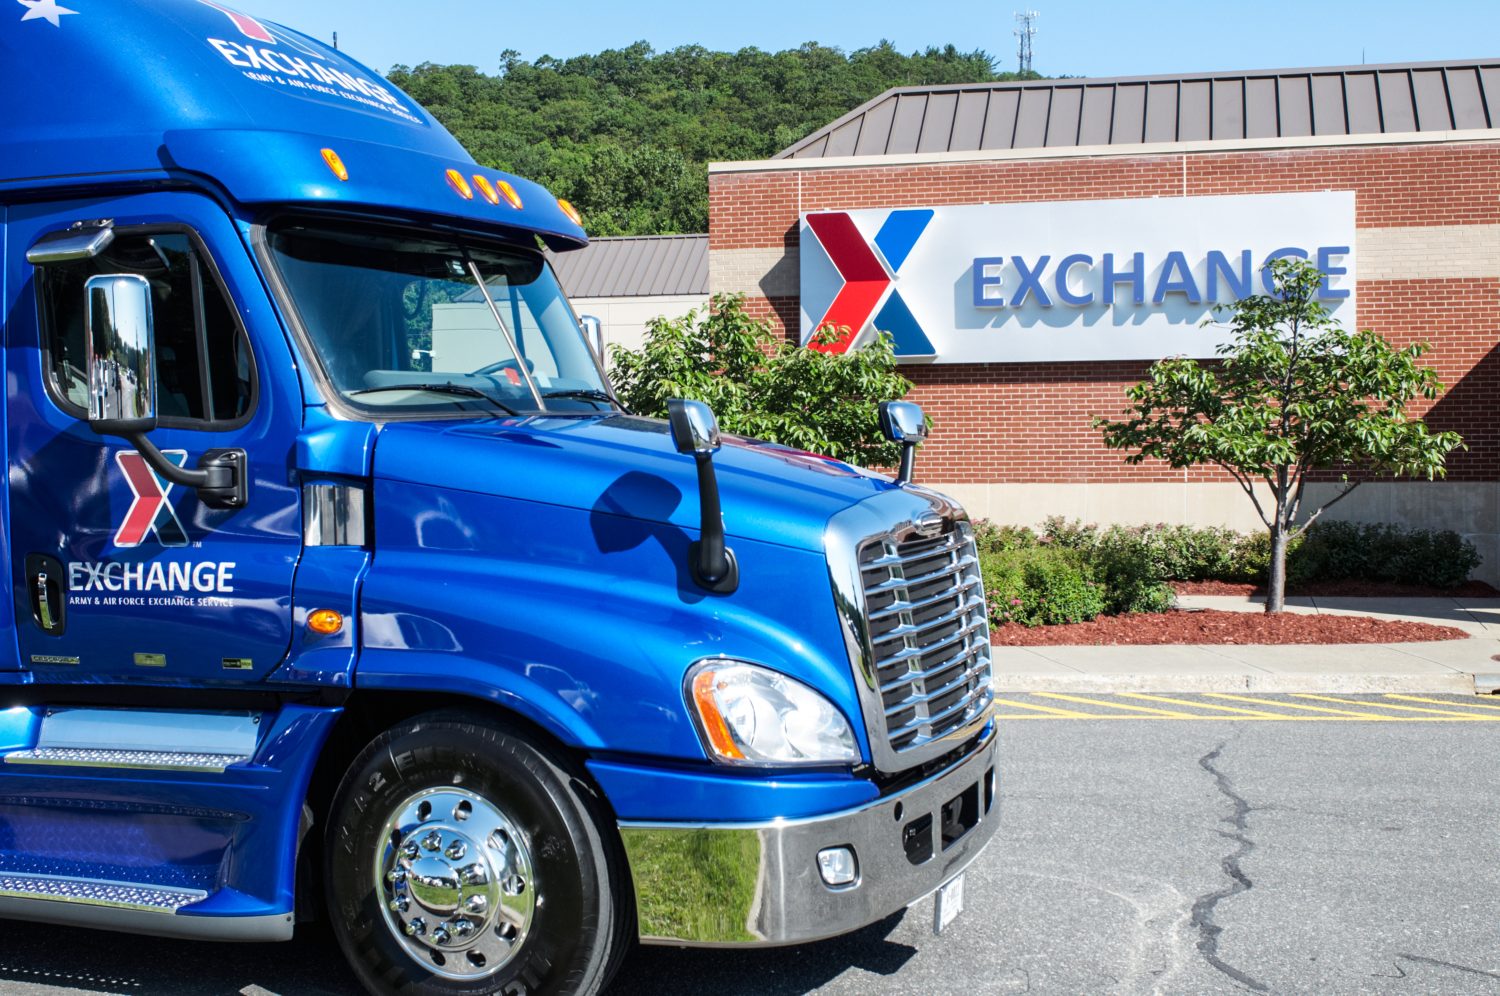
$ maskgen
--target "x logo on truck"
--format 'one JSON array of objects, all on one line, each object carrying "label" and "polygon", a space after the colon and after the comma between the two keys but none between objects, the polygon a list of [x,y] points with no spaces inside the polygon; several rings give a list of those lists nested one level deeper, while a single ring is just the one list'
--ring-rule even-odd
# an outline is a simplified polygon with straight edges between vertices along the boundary
[{"label": "x logo on truck", "polygon": [[[114,538],[114,544],[119,547],[134,547],[139,545],[152,534],[163,547],[180,547],[188,545],[187,533],[168,499],[173,485],[158,476],[137,451],[116,451],[115,458],[133,494],[133,500]],[[163,456],[180,468],[186,463],[187,453],[183,450],[165,450]]]},{"label": "x logo on truck", "polygon": [[[935,213],[932,209],[891,210],[872,241],[864,235],[848,212],[809,213],[804,220],[814,239],[802,238],[802,254],[821,249],[842,283],[826,308],[805,332],[804,343],[822,351],[846,353],[868,324],[891,336],[896,356],[933,356],[935,349],[896,287],[899,271]],[[829,326],[845,329],[834,342],[821,344],[811,341],[816,332]],[[804,267],[803,300],[816,299],[817,288],[810,288]]]}]

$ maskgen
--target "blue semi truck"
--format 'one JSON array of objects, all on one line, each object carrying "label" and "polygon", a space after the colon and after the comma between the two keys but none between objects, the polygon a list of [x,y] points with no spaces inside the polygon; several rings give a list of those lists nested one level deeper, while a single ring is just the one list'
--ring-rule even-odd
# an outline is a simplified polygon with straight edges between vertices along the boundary
[{"label": "blue semi truck", "polygon": [[898,404],[884,411],[887,433],[908,445],[898,479],[718,431],[705,406],[675,401],[666,422],[624,412],[542,252],[586,245],[578,213],[536,183],[479,166],[420,106],[369,70],[311,38],[206,0],[22,0],[0,13],[0,306],[8,486],[0,492],[0,540],[13,598],[0,653],[0,916],[172,936],[241,941],[288,939],[298,919],[327,916],[353,968],[372,993],[597,992],[632,942],[772,946],[824,938],[868,924],[935,892],[939,925],[962,906],[962,874],[995,829],[996,776],[986,613],[971,529],[960,506],[908,481],[921,415]]}]

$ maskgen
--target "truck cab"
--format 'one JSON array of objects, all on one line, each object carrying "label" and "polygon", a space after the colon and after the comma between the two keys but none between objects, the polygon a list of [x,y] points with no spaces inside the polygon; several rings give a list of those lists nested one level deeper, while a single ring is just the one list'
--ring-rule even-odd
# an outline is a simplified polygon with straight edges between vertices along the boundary
[{"label": "truck cab", "polygon": [[[0,546],[13,598],[0,649],[0,916],[180,937],[252,941],[289,939],[299,919],[326,916],[361,981],[373,992],[593,992],[604,987],[628,944],[771,945],[818,940],[872,923],[955,881],[993,834],[996,785],[987,616],[971,528],[958,504],[914,484],[823,458],[719,432],[705,406],[677,401],[665,422],[624,412],[545,257],[587,244],[577,211],[536,183],[478,165],[425,110],[371,71],[309,37],[206,0],[40,0],[0,23],[0,73],[11,96],[0,126],[0,289],[7,487],[0,494]],[[922,421],[894,411],[890,432],[920,438]]]}]

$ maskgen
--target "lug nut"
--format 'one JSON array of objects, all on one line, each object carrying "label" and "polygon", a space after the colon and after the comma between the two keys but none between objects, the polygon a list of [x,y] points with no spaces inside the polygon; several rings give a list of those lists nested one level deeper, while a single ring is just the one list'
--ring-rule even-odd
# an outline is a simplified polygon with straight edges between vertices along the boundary
[{"label": "lug nut", "polygon": [[439,850],[442,844],[442,835],[437,831],[431,831],[424,836],[421,842],[421,847],[428,851],[435,851]]},{"label": "lug nut", "polygon": [[471,895],[464,901],[463,905],[465,912],[477,915],[482,915],[488,910],[488,905],[487,898],[482,895]]},{"label": "lug nut", "polygon": [[467,885],[482,885],[488,883],[488,877],[485,867],[479,863],[473,863],[460,870],[460,876],[463,883]]},{"label": "lug nut", "polygon": [[415,858],[420,853],[416,840],[408,840],[402,847],[402,853],[411,858]]},{"label": "lug nut", "polygon": [[407,923],[404,930],[407,936],[415,937],[419,937],[424,935],[426,931],[425,921],[421,918],[417,917]]},{"label": "lug nut", "polygon": [[409,907],[409,899],[403,895],[392,899],[388,904],[389,909],[393,912],[400,913],[405,913]]},{"label": "lug nut", "polygon": [[455,861],[463,859],[466,854],[466,845],[460,840],[455,840],[449,844],[444,853],[448,859]]},{"label": "lug nut", "polygon": [[432,940],[439,945],[446,945],[450,940],[449,930],[444,925],[440,925],[432,931]]},{"label": "lug nut", "polygon": [[388,872],[386,877],[389,882],[393,884],[399,884],[404,882],[407,877],[407,871],[403,868],[397,867]]},{"label": "lug nut", "polygon": [[459,918],[450,923],[453,933],[460,939],[470,936],[474,930],[474,924],[469,920],[465,918]]}]

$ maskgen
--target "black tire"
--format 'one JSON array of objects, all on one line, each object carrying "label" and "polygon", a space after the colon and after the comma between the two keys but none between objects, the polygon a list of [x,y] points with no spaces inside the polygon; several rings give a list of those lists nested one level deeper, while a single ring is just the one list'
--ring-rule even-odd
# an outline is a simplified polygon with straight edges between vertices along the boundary
[{"label": "black tire", "polygon": [[[324,878],[332,926],[343,952],[370,993],[433,996],[594,994],[606,987],[627,947],[633,918],[617,836],[604,830],[604,808],[589,784],[564,760],[490,717],[464,712],[438,712],[410,719],[377,736],[350,765],[331,807]],[[387,912],[390,893],[381,869],[387,826],[408,802],[430,790],[447,800],[452,792],[473,793],[505,814],[525,839],[533,874],[535,904],[526,928],[499,967],[481,978],[448,978],[432,962],[448,963],[441,952],[422,950],[422,939],[406,940],[395,929],[406,913]]]}]

